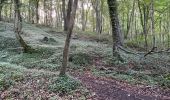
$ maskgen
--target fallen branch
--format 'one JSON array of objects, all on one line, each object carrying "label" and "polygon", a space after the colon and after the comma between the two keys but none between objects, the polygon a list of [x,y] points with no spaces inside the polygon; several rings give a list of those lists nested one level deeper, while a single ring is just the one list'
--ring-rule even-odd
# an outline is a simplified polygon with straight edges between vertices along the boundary
[{"label": "fallen branch", "polygon": [[144,57],[148,56],[149,54],[160,53],[167,52],[165,53],[170,53],[170,50],[169,52],[170,48],[163,50],[159,51],[155,51],[156,48],[157,50],[157,47],[153,47],[149,52],[144,55]]},{"label": "fallen branch", "polygon": [[152,54],[155,50],[156,48],[157,50],[157,47],[153,47],[150,51],[145,54],[144,57],[145,57],[150,54]]}]

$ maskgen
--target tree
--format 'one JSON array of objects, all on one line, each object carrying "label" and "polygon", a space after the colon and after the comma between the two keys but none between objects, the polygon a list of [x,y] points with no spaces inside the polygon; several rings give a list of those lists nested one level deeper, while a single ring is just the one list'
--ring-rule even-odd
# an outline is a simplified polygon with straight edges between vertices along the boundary
[{"label": "tree", "polygon": [[[155,31],[154,30],[154,0],[151,0],[151,34],[153,35]],[[156,46],[155,36],[152,38],[154,38],[153,43],[153,47],[157,47]]]},{"label": "tree", "polygon": [[67,24],[66,21],[66,10],[65,5],[66,7],[65,0],[62,0],[62,10],[64,23],[64,30],[67,30],[66,25]]},{"label": "tree", "polygon": [[2,15],[2,10],[4,3],[6,0],[0,0],[0,21],[2,20],[2,16],[1,13]]},{"label": "tree", "polygon": [[[71,9],[67,10],[71,12],[70,13],[68,12],[67,11],[67,16],[71,16],[69,18],[71,19],[67,19],[67,22],[68,26],[66,32],[67,35],[64,48],[63,54],[63,58],[62,67],[60,73],[60,75],[65,75],[67,66],[68,58],[70,44],[71,38],[72,33],[74,25],[76,12],[78,3],[78,0],[74,0],[74,4],[73,2],[72,4],[73,0],[69,0],[68,8],[73,8]],[[68,15],[69,14],[71,15]]]},{"label": "tree", "polygon": [[26,43],[23,39],[20,34],[22,33],[22,19],[20,13],[20,7],[21,5],[19,0],[13,0],[14,4],[15,16],[14,28],[16,35],[15,33],[17,40],[18,38],[18,40],[20,44],[23,48],[23,51],[26,53],[28,53],[30,50],[31,49]]},{"label": "tree", "polygon": [[39,21],[39,16],[38,12],[39,6],[39,0],[35,0],[35,11],[36,15],[35,13],[36,17],[36,23],[40,22]]},{"label": "tree", "polygon": [[124,42],[123,44],[123,37],[120,26],[119,21],[117,10],[117,1],[115,0],[108,0],[107,4],[108,2],[109,11],[111,22],[112,27],[112,31],[113,45],[113,54],[115,54],[115,52],[117,49],[117,47],[122,46],[123,46]]},{"label": "tree", "polygon": [[98,33],[100,35],[102,31],[102,18],[101,7],[101,3],[103,3],[99,0],[92,0],[92,5],[95,11],[96,15],[96,33]]},{"label": "tree", "polygon": [[143,32],[145,40],[145,48],[147,52],[148,47],[148,43],[147,39],[148,29],[147,29],[149,18],[149,10],[150,6],[149,8],[150,4],[149,6],[148,2],[142,2],[139,0],[138,0],[138,4],[140,15],[141,24],[143,29]]},{"label": "tree", "polygon": [[[67,31],[69,26],[69,24],[71,17],[72,8],[73,4],[73,0],[69,0],[68,3],[67,12],[66,17],[66,21],[65,19],[66,23],[65,21],[64,31]],[[76,9],[77,9],[77,8],[76,7]]]}]

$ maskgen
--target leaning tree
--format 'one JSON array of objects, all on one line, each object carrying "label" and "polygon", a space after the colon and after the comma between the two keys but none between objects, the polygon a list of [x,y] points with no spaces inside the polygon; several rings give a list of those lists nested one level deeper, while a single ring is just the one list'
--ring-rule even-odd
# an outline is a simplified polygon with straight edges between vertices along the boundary
[{"label": "leaning tree", "polygon": [[31,48],[32,47],[28,46],[21,36],[22,30],[22,19],[20,13],[20,7],[21,5],[19,0],[13,0],[14,4],[15,16],[14,28],[16,37],[20,44],[23,49],[23,52],[27,53],[30,52]]},{"label": "leaning tree", "polygon": [[71,38],[72,33],[74,25],[76,13],[78,2],[78,0],[74,0],[74,3],[73,0],[69,0],[68,4],[68,8],[69,8],[71,9],[67,9],[67,26],[66,30],[63,31],[66,32],[67,35],[64,48],[63,54],[63,58],[62,67],[60,73],[60,75],[63,75],[61,76],[65,75],[67,66],[69,51],[69,50]]}]

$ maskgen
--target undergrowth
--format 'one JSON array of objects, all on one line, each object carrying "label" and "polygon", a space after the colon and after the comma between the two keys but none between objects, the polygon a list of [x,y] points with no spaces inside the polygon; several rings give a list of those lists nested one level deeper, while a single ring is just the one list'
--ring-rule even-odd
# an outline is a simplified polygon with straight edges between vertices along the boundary
[{"label": "undergrowth", "polygon": [[80,82],[66,75],[64,76],[62,76],[54,78],[51,80],[51,84],[49,85],[49,89],[52,91],[56,93],[67,93],[77,89],[80,85]]},{"label": "undergrowth", "polygon": [[24,77],[22,72],[18,70],[13,70],[9,68],[2,66],[0,66],[0,91],[3,91],[9,88],[13,85],[15,85],[15,83],[23,80],[24,78]]}]

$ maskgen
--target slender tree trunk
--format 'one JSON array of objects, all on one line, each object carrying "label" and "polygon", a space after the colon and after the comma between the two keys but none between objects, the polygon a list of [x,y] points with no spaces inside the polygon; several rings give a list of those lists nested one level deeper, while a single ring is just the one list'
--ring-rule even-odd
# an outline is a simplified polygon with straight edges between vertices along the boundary
[{"label": "slender tree trunk", "polygon": [[28,18],[29,16],[28,20],[30,23],[31,19],[31,0],[29,0],[29,4],[28,11]]},{"label": "slender tree trunk", "polygon": [[22,19],[20,13],[20,5],[21,5],[19,0],[14,0],[14,4],[15,14],[15,18],[14,27],[15,31],[16,35],[15,33],[17,39],[18,39],[19,42],[22,47],[23,47],[23,51],[26,53],[28,53],[30,51],[30,47],[27,45],[23,39],[20,34],[21,34],[22,30]]},{"label": "slender tree trunk", "polygon": [[50,13],[49,20],[49,24],[52,28],[53,26],[53,16],[52,18],[53,10],[53,4],[52,0],[50,0]]},{"label": "slender tree trunk", "polygon": [[119,21],[117,10],[117,1],[115,0],[108,0],[108,3],[110,16],[112,27],[112,31],[113,45],[113,55],[115,51],[116,51],[118,46],[123,46],[124,42],[123,44],[123,38],[120,26]]},{"label": "slender tree trunk", "polygon": [[131,27],[131,25],[133,22],[134,17],[135,5],[135,1],[137,0],[134,0],[133,3],[133,5],[130,17],[129,18],[129,13],[127,16],[128,19],[127,24],[127,31],[125,37],[126,39],[128,35]]},{"label": "slender tree trunk", "polygon": [[67,29],[63,31],[67,31],[68,29],[69,24],[68,24],[70,20],[71,16],[71,13],[73,5],[73,0],[69,0],[68,3],[67,13],[66,20],[66,24],[65,29]]},{"label": "slender tree trunk", "polygon": [[86,24],[85,19],[85,13],[84,4],[84,0],[82,0],[81,3],[81,9],[82,7],[81,14],[82,16],[80,17],[82,18],[81,20],[82,22],[81,21],[82,25],[82,31],[85,31],[85,22]]},{"label": "slender tree trunk", "polygon": [[[67,35],[64,48],[63,54],[63,58],[62,67],[60,73],[60,75],[65,75],[67,66],[68,58],[70,44],[71,38],[72,33],[74,25],[76,12],[78,3],[78,0],[74,0],[73,6],[73,9],[70,11],[73,13],[70,13],[70,19],[68,23],[67,32],[66,30]],[[71,1],[69,3],[73,2],[72,0],[68,0]],[[73,5],[69,4],[67,5],[71,6]]]},{"label": "slender tree trunk", "polygon": [[48,24],[47,19],[47,11],[46,4],[47,0],[44,0],[43,3],[44,15],[44,24],[47,25]]},{"label": "slender tree trunk", "polygon": [[39,19],[39,12],[38,14],[39,10],[38,11],[39,7],[39,0],[36,0],[35,3],[35,11],[36,15],[35,13],[36,17],[36,22],[38,25]]},{"label": "slender tree trunk", "polygon": [[0,21],[2,21],[2,9],[4,4],[3,3],[7,0],[0,0]]},{"label": "slender tree trunk", "polygon": [[95,14],[94,16],[95,11],[93,9],[92,11],[92,16],[93,24],[92,22],[93,28],[93,32],[95,32],[95,27],[96,29],[95,24],[95,16],[94,18]]},{"label": "slender tree trunk", "polygon": [[156,43],[154,33],[155,33],[154,28],[154,0],[151,0],[151,33],[153,36],[153,47],[156,47]]},{"label": "slender tree trunk", "polygon": [[2,21],[2,7],[4,6],[0,5],[0,21]]},{"label": "slender tree trunk", "polygon": [[[10,11],[9,15],[10,13],[9,17],[11,22],[12,18],[12,4],[10,4],[10,10],[9,13]],[[12,3],[12,0],[11,1]]]},{"label": "slender tree trunk", "polygon": [[8,6],[6,4],[4,7],[4,20],[7,21],[8,21]]},{"label": "slender tree trunk", "polygon": [[65,9],[66,5],[66,0],[62,0],[62,10],[64,23],[64,30],[68,30],[67,29],[66,16],[66,7]]},{"label": "slender tree trunk", "polygon": [[101,1],[99,0],[94,0],[96,1],[92,1],[92,5],[94,10],[95,10],[95,15],[96,13],[95,17],[96,15],[96,33],[100,34],[98,35],[100,36],[102,28],[102,15],[100,7],[101,9]]},{"label": "slender tree trunk", "polygon": [[143,32],[145,44],[145,49],[147,52],[148,46],[147,36],[148,34],[148,30],[147,25],[148,27],[149,12],[149,8],[147,4],[142,4],[140,0],[138,0],[138,4],[140,15],[141,25],[143,29]]}]

